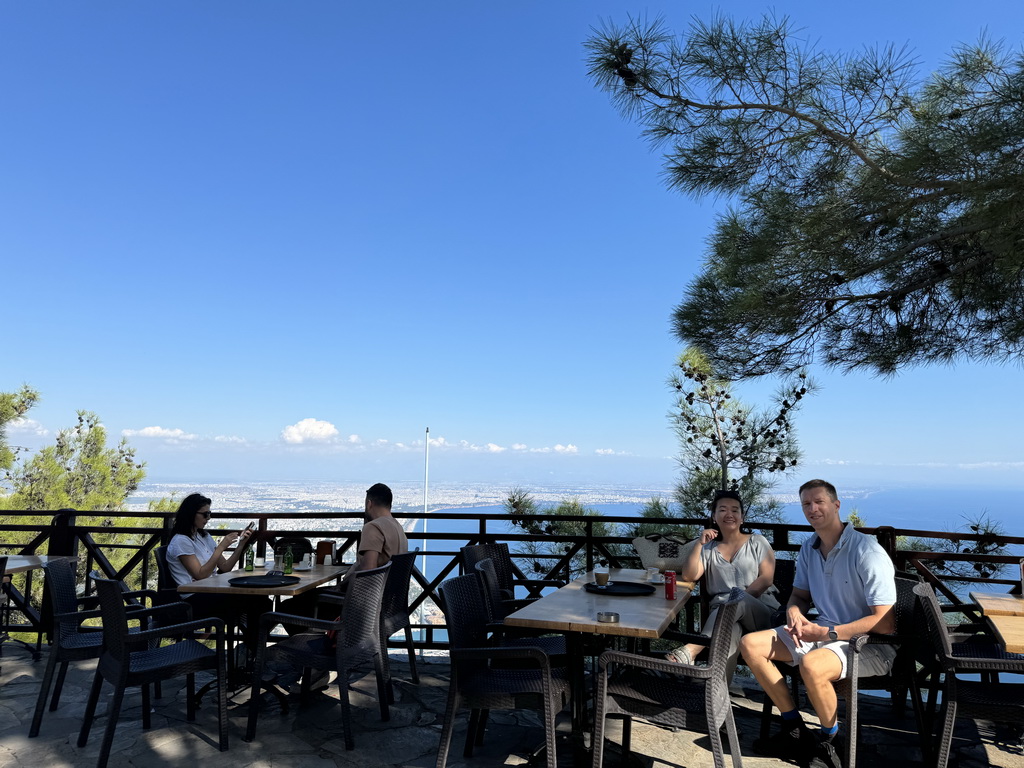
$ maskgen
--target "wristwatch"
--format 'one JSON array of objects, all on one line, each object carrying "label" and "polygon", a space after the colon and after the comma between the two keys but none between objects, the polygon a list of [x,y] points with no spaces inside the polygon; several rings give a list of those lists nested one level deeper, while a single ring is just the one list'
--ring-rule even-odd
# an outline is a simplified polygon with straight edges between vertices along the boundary
[{"label": "wristwatch", "polygon": [[837,633],[834,626],[829,626],[828,631],[828,637],[829,641],[834,642],[839,640]]}]

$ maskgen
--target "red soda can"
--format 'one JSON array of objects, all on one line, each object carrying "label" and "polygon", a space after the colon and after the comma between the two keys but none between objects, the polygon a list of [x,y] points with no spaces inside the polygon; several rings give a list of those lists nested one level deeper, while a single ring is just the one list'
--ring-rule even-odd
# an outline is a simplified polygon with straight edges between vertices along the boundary
[{"label": "red soda can", "polygon": [[665,598],[673,601],[676,597],[676,573],[673,571],[664,571],[665,594]]}]

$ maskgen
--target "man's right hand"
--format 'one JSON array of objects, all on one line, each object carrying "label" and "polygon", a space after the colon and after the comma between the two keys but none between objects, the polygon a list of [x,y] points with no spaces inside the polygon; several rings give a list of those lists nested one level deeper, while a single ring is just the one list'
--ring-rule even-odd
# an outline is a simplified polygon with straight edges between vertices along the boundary
[{"label": "man's right hand", "polygon": [[[798,606],[792,605],[787,608],[787,622],[786,629],[794,640],[798,643],[804,641],[804,635],[809,632],[812,627],[816,628],[818,626],[806,618]],[[807,639],[811,642],[811,637]]]}]

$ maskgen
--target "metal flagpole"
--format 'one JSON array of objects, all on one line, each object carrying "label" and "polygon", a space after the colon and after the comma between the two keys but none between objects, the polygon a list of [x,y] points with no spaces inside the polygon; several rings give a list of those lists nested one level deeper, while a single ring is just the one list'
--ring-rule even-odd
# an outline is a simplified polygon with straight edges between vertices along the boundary
[{"label": "metal flagpole", "polygon": [[[425,459],[423,501],[423,512],[425,516],[428,511],[429,458],[429,428],[427,426],[425,442]],[[421,570],[425,579],[430,580],[427,576],[427,553],[428,549],[426,536],[427,532],[427,519],[424,515],[423,522],[423,531],[424,537],[422,543]],[[426,622],[424,620],[425,600],[420,605],[418,623],[422,625]],[[420,658],[422,659],[423,645],[426,641],[426,628],[422,627],[421,632]]]}]

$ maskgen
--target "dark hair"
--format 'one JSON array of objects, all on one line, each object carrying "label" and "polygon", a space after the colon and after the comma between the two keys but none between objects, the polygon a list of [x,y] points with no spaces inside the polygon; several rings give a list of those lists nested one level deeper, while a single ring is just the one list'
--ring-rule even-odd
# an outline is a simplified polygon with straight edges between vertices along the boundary
[{"label": "dark hair", "polygon": [[376,483],[366,491],[366,496],[372,506],[382,506],[391,509],[393,501],[393,495],[391,489],[383,483]]},{"label": "dark hair", "polygon": [[821,479],[813,479],[800,486],[798,493],[799,496],[806,490],[821,488],[825,489],[833,501],[838,501],[838,495],[835,486],[829,482]]},{"label": "dark hair", "polygon": [[212,504],[212,500],[198,493],[194,493],[187,496],[182,500],[176,513],[172,534],[182,534],[193,538],[195,531],[195,516],[202,507]]}]

